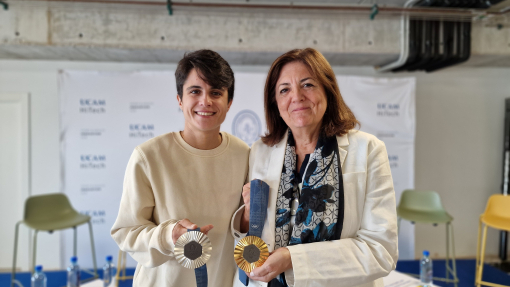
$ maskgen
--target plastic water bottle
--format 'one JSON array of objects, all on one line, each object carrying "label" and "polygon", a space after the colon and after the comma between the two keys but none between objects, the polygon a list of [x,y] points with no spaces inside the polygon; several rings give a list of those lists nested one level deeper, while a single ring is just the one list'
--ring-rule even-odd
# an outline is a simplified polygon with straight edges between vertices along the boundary
[{"label": "plastic water bottle", "polygon": [[35,268],[35,272],[32,277],[31,280],[31,286],[34,287],[46,287],[47,281],[47,279],[45,275],[42,271],[42,265],[37,265]]},{"label": "plastic water bottle", "polygon": [[77,256],[72,256],[70,262],[71,260],[71,265],[67,268],[68,274],[68,280],[67,287],[79,287],[80,285],[80,271],[79,266],[77,263]]},{"label": "plastic water bottle", "polygon": [[114,265],[112,262],[112,256],[108,255],[110,256],[106,256],[106,263],[103,267],[103,281],[104,287],[110,286],[114,277],[116,273],[115,270]]},{"label": "plastic water bottle", "polygon": [[423,252],[423,256],[420,261],[420,277],[421,285],[424,287],[428,287],[432,286],[432,280],[433,276],[432,271],[432,261],[429,256],[429,251],[425,250]]}]

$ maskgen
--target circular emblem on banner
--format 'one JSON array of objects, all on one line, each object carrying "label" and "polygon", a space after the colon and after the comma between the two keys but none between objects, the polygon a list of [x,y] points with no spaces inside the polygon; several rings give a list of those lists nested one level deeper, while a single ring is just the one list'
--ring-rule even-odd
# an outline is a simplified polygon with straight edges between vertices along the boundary
[{"label": "circular emblem on banner", "polygon": [[257,140],[259,139],[261,132],[261,123],[259,118],[257,114],[251,110],[242,110],[235,116],[233,122],[232,127],[232,131],[233,135],[238,137],[245,142],[250,146]]}]

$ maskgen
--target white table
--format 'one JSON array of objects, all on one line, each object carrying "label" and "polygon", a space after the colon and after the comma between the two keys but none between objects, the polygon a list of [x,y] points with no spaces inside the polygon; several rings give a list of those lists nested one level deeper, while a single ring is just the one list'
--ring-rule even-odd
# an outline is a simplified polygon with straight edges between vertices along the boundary
[{"label": "white table", "polygon": [[[413,277],[400,272],[394,270],[387,276],[383,278],[384,286],[387,287],[416,287],[421,285],[419,279]],[[435,285],[431,285],[434,286],[438,287],[440,286]]]},{"label": "white table", "polygon": [[[401,273],[397,271],[392,271],[389,275],[383,278],[384,286],[387,287],[415,287],[420,286],[420,280],[405,274]],[[97,279],[81,285],[83,287],[103,287],[103,282],[101,279]],[[115,278],[110,286],[116,286],[115,282]],[[434,285],[432,285],[438,287],[440,286]]]},{"label": "white table", "polygon": [[[84,284],[80,284],[80,286],[85,287],[103,287],[103,283],[102,279],[95,279],[95,280],[88,282]],[[112,287],[116,286],[116,280],[117,279],[113,278],[112,283],[111,282],[110,287]]]}]

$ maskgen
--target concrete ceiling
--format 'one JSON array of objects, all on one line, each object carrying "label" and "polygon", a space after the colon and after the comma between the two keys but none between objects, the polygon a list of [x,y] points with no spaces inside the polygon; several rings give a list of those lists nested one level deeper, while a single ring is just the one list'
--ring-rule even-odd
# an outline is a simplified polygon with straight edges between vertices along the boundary
[{"label": "concrete ceiling", "polygon": [[[233,14],[231,10],[205,9],[177,10],[173,16],[169,16],[163,0],[90,0],[110,3],[85,3],[64,1],[18,0],[8,0],[12,7],[6,11],[0,10],[0,59],[29,59],[52,60],[133,62],[176,63],[185,51],[206,48],[218,50],[231,64],[268,65],[280,54],[293,48],[314,47],[321,51],[333,65],[352,66],[379,66],[394,61],[400,54],[400,17],[387,17],[380,15],[373,21],[369,19],[367,12],[354,15],[324,11],[271,11],[252,9],[237,9]],[[473,24],[472,41],[472,56],[465,66],[510,67],[510,17],[477,19]],[[349,4],[357,3],[364,0],[328,0],[313,1],[297,0],[294,4],[320,5]],[[387,0],[388,5],[402,5],[402,0]],[[224,0],[223,3],[248,3],[240,0]],[[272,4],[289,4],[289,1],[271,1]],[[138,5],[119,4],[118,1],[130,1]],[[262,4],[268,1],[248,0],[253,4]],[[365,0],[362,5],[369,5],[375,0]],[[201,2],[219,2],[210,0],[201,0]],[[174,2],[187,3],[191,2],[179,0]],[[145,5],[154,8],[144,9]]]}]

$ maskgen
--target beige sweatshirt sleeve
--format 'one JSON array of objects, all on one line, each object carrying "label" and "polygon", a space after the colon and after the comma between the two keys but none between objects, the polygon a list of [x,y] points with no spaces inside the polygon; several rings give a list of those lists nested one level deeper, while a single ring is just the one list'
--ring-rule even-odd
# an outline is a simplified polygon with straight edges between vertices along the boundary
[{"label": "beige sweatshirt sleeve", "polygon": [[158,266],[173,258],[173,250],[172,231],[174,226],[179,220],[169,219],[157,225],[152,221],[152,216],[155,203],[154,196],[149,179],[147,165],[144,155],[140,149],[136,148],[132,154],[126,169],[123,188],[123,192],[118,215],[116,220],[111,230],[112,237],[116,242],[121,250],[129,253],[139,264],[149,268]]}]

